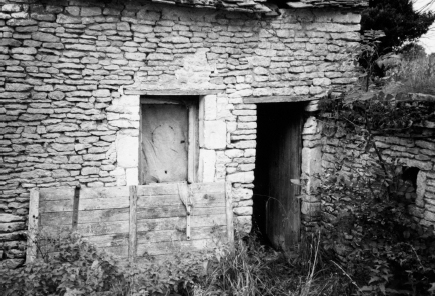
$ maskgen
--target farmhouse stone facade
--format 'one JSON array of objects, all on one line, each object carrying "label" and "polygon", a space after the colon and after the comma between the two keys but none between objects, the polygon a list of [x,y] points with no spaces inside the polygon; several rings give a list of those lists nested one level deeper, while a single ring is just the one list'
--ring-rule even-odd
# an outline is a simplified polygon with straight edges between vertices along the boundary
[{"label": "farmhouse stone facade", "polygon": [[[140,1],[107,2],[72,0],[48,1],[0,0],[0,246],[0,258],[16,264],[23,261],[25,246],[22,235],[26,229],[30,188],[73,186],[92,187],[138,184],[138,137],[140,121],[140,100],[142,95],[198,95],[200,110],[199,119],[200,141],[199,179],[204,182],[228,180],[233,183],[234,214],[238,221],[249,231],[251,222],[256,140],[256,104],[245,103],[246,98],[280,96],[307,101],[307,117],[303,133],[303,175],[308,177],[318,172],[321,140],[316,121],[309,113],[316,110],[316,99],[332,88],[344,88],[355,80],[354,69],[346,50],[359,42],[360,14],[352,9],[315,8],[315,3],[307,9],[281,9],[273,16],[207,9],[197,9]],[[305,188],[302,212],[306,213],[312,203],[318,203]],[[332,1],[345,4],[353,1]],[[434,178],[428,170],[427,179]]]}]

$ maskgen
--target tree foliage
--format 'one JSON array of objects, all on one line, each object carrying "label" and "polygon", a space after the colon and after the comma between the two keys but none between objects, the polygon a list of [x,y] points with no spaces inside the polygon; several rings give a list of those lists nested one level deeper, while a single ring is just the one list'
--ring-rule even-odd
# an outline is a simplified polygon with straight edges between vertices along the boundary
[{"label": "tree foliage", "polygon": [[385,35],[381,40],[379,48],[381,55],[392,51],[398,50],[404,43],[414,41],[424,34],[428,32],[429,28],[435,20],[435,14],[431,12],[418,12],[413,9],[412,0],[370,0],[368,9],[363,12],[361,21],[362,31],[369,30],[380,30],[384,31]]}]

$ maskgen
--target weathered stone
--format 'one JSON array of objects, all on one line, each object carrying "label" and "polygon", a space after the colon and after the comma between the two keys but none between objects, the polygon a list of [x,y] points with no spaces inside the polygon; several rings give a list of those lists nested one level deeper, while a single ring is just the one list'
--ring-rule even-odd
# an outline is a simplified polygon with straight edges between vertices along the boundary
[{"label": "weathered stone", "polygon": [[46,127],[47,132],[59,132],[74,131],[78,131],[79,129],[78,125],[70,123],[61,123],[54,125],[50,125]]},{"label": "weathered stone", "polygon": [[80,15],[84,17],[95,16],[101,15],[102,13],[102,11],[100,7],[83,7],[82,6]]},{"label": "weathered stone", "polygon": [[53,42],[51,43],[59,42],[60,40],[60,38],[52,34],[41,32],[36,32],[32,34],[32,39],[43,42]]},{"label": "weathered stone", "polygon": [[25,220],[24,217],[11,214],[3,213],[1,213],[0,216],[0,222],[5,223],[16,222],[20,222]]},{"label": "weathered stone", "polygon": [[88,175],[99,174],[100,170],[99,168],[93,167],[84,167],[81,171],[81,175]]}]

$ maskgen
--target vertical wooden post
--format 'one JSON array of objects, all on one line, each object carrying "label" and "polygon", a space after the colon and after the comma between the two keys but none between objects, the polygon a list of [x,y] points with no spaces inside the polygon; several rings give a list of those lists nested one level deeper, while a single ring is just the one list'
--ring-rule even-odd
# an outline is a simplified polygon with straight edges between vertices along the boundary
[{"label": "vertical wooden post", "polygon": [[73,204],[72,223],[72,229],[73,231],[77,230],[77,226],[79,217],[79,209],[80,191],[80,186],[76,186],[74,190]]},{"label": "vertical wooden post", "polygon": [[36,258],[37,254],[36,235],[37,237],[39,218],[39,190],[36,188],[30,190],[30,200],[28,220],[27,248],[26,253],[26,263],[32,263]]},{"label": "vertical wooden post", "polygon": [[228,242],[231,244],[235,243],[234,242],[234,227],[233,214],[233,210],[232,203],[233,205],[232,196],[232,185],[230,181],[226,181],[225,186],[226,200],[226,216],[227,230]]},{"label": "vertical wooden post", "polygon": [[128,256],[129,260],[132,264],[135,260],[137,255],[137,218],[136,220],[137,214],[137,187],[133,185],[129,187],[129,194],[130,210],[129,215],[130,213],[129,220],[129,235]]},{"label": "vertical wooden post", "polygon": [[198,155],[198,148],[197,150],[198,144],[198,108],[193,104],[188,107],[189,112],[188,117],[188,183],[192,183],[196,182],[197,178],[197,168],[196,170]]}]

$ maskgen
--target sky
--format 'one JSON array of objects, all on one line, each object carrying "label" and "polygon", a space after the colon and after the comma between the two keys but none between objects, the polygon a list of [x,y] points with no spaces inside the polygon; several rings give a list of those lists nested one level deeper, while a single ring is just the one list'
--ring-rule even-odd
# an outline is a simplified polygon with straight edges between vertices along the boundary
[{"label": "sky", "polygon": [[[431,30],[420,38],[419,42],[425,49],[428,54],[435,52],[435,24],[431,26]],[[414,8],[415,10],[419,10],[424,9],[424,11],[431,11],[435,12],[435,1],[433,0],[414,0]]]}]

